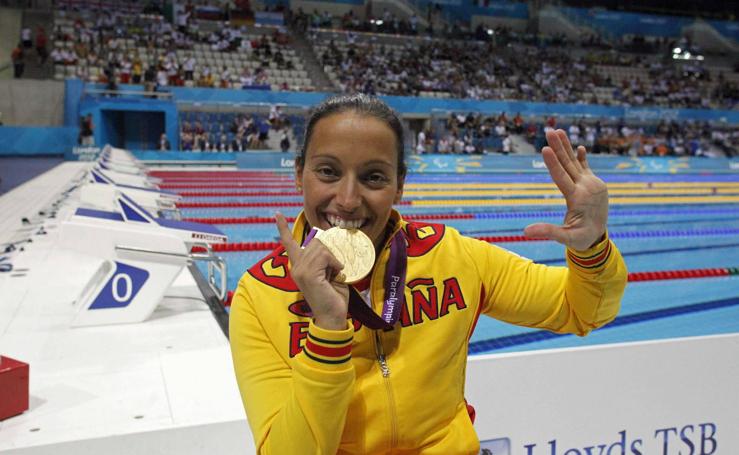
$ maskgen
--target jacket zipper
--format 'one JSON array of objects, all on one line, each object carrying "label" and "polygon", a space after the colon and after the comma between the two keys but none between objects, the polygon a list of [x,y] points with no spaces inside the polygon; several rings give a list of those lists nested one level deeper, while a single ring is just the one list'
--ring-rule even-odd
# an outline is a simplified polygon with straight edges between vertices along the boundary
[{"label": "jacket zipper", "polygon": [[[390,371],[383,348],[379,331],[375,329],[374,333],[375,349],[378,363],[380,368],[387,397],[390,417],[391,434],[390,445],[390,450],[397,445],[397,427],[398,427],[395,401],[390,382]],[[374,283],[376,274],[373,270],[370,280],[370,297],[375,288]],[[395,234],[394,230],[388,237],[388,240]],[[385,241],[385,249],[389,245],[389,240]]]},{"label": "jacket zipper", "polygon": [[383,377],[383,381],[388,399],[390,417],[391,433],[390,448],[397,446],[397,417],[395,403],[390,381],[390,370],[388,365],[386,359],[380,336],[378,331],[374,331],[375,337],[375,343],[376,353],[380,369]]}]

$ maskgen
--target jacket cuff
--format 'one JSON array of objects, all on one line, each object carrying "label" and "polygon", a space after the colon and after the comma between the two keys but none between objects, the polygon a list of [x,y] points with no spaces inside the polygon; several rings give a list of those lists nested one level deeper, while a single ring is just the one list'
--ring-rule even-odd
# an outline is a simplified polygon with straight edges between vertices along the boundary
[{"label": "jacket cuff", "polygon": [[347,328],[343,330],[328,330],[317,327],[312,319],[308,328],[308,332],[303,351],[307,357],[313,365],[320,364],[324,368],[332,368],[330,367],[343,368],[351,359],[351,351],[354,331],[352,326],[347,322]]},{"label": "jacket cuff", "polygon": [[580,251],[568,248],[567,251],[567,261],[569,266],[588,273],[595,273],[599,272],[604,268],[611,255],[612,249],[612,245],[606,232],[601,240],[586,250]]}]

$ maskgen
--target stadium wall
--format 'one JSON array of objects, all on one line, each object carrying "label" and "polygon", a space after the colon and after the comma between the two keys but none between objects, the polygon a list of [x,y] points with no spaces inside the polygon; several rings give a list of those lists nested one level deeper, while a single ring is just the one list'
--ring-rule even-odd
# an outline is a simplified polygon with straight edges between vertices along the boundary
[{"label": "stadium wall", "polygon": [[50,80],[15,79],[0,80],[0,111],[3,115],[2,121],[5,125],[26,126],[61,126],[63,122],[65,87],[62,82]]},{"label": "stadium wall", "polygon": [[0,79],[8,79],[13,77],[13,67],[11,59],[11,53],[18,41],[20,36],[22,13],[20,9],[2,7],[0,10]]}]

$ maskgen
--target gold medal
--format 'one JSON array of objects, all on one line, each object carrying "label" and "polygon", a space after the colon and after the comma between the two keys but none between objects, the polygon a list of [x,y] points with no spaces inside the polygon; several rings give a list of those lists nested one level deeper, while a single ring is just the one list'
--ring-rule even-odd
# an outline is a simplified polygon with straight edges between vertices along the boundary
[{"label": "gold medal", "polygon": [[333,227],[325,231],[319,229],[314,238],[319,239],[323,245],[325,245],[338,261],[342,263],[344,267],[334,280],[342,283],[351,284],[359,281],[369,274],[374,264],[375,258],[375,251],[373,243],[368,236],[358,229],[349,229]]}]

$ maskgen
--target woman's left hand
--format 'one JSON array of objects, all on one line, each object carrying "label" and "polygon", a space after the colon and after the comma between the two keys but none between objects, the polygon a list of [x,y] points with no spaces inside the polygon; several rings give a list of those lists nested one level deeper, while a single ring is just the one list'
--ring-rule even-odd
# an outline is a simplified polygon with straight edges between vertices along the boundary
[{"label": "woman's left hand", "polygon": [[527,226],[523,232],[527,237],[554,240],[576,250],[586,250],[594,244],[605,234],[608,214],[608,196],[606,184],[591,171],[587,162],[585,147],[579,146],[575,152],[564,130],[549,131],[545,136],[549,145],[542,148],[542,156],[553,180],[565,198],[567,207],[564,223],[560,226],[546,223],[537,223]]}]

